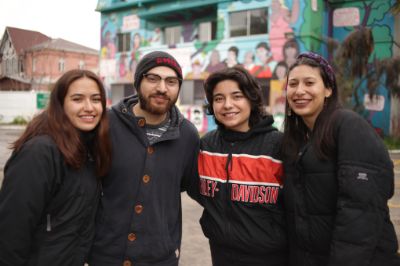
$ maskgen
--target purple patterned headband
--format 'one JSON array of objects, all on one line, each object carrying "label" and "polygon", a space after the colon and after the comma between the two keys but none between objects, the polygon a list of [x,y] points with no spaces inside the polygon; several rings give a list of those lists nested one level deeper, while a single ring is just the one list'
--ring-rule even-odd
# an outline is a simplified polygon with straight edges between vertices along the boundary
[{"label": "purple patterned headband", "polygon": [[296,59],[298,60],[301,58],[307,58],[312,60],[319,64],[322,68],[323,70],[328,76],[330,84],[334,87],[336,87],[336,84],[335,77],[333,69],[327,60],[318,54],[311,52],[306,52],[299,54]]}]

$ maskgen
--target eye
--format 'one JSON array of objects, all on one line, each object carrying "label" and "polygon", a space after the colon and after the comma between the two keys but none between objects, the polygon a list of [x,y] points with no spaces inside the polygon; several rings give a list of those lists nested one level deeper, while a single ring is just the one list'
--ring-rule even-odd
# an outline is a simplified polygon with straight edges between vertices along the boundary
[{"label": "eye", "polygon": [[154,83],[158,82],[161,78],[158,76],[154,74],[148,74],[144,76],[146,77],[146,78],[149,82]]},{"label": "eye", "polygon": [[82,101],[82,97],[72,97],[71,100],[75,102],[81,102]]},{"label": "eye", "polygon": [[242,94],[236,94],[232,97],[236,100],[240,100],[244,98],[244,95]]},{"label": "eye", "polygon": [[172,77],[167,77],[165,80],[168,86],[176,86],[179,82],[178,78]]},{"label": "eye", "polygon": [[94,97],[92,98],[92,102],[98,103],[101,102],[101,97],[99,96]]},{"label": "eye", "polygon": [[305,82],[306,86],[311,86],[315,83],[311,81],[307,81]]},{"label": "eye", "polygon": [[219,103],[223,102],[224,98],[220,96],[216,96],[215,98],[214,96],[214,101],[215,103]]}]

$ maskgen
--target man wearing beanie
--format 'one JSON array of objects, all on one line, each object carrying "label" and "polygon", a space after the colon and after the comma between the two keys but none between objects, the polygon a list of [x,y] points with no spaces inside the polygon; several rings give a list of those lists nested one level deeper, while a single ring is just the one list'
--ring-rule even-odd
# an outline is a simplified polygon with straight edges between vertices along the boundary
[{"label": "man wearing beanie", "polygon": [[197,177],[197,158],[199,146],[199,137],[196,128],[184,118],[175,105],[182,82],[182,71],[178,62],[168,53],[157,51],[145,55],[138,64],[134,78],[134,84],[137,94],[124,99],[109,110],[110,132],[112,140],[112,165],[108,175],[103,178],[103,192],[97,216],[96,235],[89,261],[91,266],[119,266],[123,265],[146,266],[177,266],[180,254],[182,228],[181,191],[198,191]]}]

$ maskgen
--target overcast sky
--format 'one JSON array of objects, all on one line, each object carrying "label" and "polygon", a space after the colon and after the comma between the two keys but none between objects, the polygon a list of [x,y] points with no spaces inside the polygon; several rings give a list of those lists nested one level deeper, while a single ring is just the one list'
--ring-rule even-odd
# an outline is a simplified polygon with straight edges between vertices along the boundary
[{"label": "overcast sky", "polygon": [[8,26],[37,31],[42,33],[52,38],[60,38],[86,46],[91,48],[100,49],[100,13],[95,11],[98,0],[4,0],[0,0],[0,38],[2,38],[6,26]]}]

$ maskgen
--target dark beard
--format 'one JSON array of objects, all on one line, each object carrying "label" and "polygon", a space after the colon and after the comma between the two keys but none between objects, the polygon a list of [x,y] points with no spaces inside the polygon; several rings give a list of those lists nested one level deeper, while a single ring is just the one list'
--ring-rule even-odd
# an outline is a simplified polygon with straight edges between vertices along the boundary
[{"label": "dark beard", "polygon": [[[168,112],[175,104],[178,98],[172,99],[169,98],[169,101],[166,107],[156,107],[152,106],[142,94],[138,92],[139,101],[139,105],[141,109],[146,111],[151,114],[158,115],[162,115]],[[157,94],[160,95],[164,95],[162,94]]]}]

